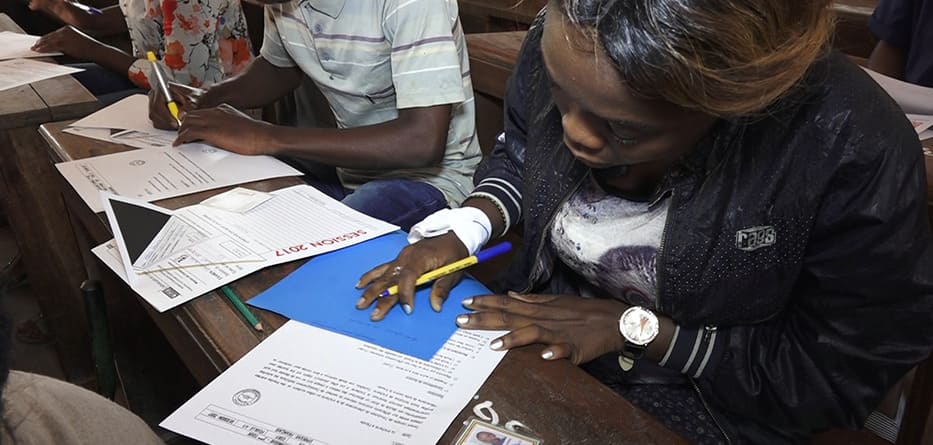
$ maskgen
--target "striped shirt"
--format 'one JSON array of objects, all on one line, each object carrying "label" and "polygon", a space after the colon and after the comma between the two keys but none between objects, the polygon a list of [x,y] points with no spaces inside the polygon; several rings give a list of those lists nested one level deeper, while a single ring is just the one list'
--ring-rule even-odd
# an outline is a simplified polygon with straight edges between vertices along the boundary
[{"label": "striped shirt", "polygon": [[452,208],[458,206],[472,188],[472,175],[482,156],[475,129],[475,113],[467,50],[455,0],[294,0],[265,7],[265,31],[261,56],[277,67],[298,67],[314,81],[328,100],[339,128],[350,128],[377,124],[396,119],[400,109],[448,104],[452,105],[445,155],[440,165],[427,168],[392,170],[337,169],[345,187],[353,188],[373,179],[403,177],[428,182],[443,192]]}]

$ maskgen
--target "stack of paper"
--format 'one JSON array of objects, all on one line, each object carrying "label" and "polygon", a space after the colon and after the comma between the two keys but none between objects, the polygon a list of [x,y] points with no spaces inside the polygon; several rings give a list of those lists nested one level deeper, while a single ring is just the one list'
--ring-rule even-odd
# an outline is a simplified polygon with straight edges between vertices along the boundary
[{"label": "stack of paper", "polygon": [[221,187],[285,176],[300,176],[301,172],[275,158],[268,156],[244,156],[205,144],[195,143],[171,147],[177,132],[155,129],[148,117],[148,96],[135,95],[129,97],[73,123],[65,132],[115,143],[120,143],[141,149],[56,164],[59,171],[94,212],[104,211],[100,196],[101,191],[149,201],[164,199]]},{"label": "stack of paper", "polygon": [[112,195],[104,196],[105,208],[115,239],[91,250],[158,311],[164,311],[263,268],[339,249],[395,231],[398,227],[360,213],[305,184],[271,192],[267,199],[250,208],[231,210],[235,205],[217,204],[230,199],[241,205],[243,191],[234,191],[211,198],[212,204],[203,203],[172,211],[139,201]]}]

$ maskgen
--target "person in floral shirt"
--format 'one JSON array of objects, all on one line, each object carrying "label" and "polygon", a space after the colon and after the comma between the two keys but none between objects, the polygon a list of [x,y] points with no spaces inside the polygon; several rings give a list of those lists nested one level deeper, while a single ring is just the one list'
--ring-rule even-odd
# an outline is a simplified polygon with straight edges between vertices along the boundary
[{"label": "person in floral shirt", "polygon": [[[99,15],[89,14],[75,6],[62,0],[30,0],[30,9],[44,12],[64,22],[67,26],[44,36],[34,46],[34,50],[46,52],[61,52],[74,58],[94,62],[83,66],[87,71],[74,76],[104,102],[111,102],[132,92],[151,88],[151,65],[146,59],[146,51],[154,51],[157,55],[163,71],[172,81],[195,87],[207,86],[240,72],[253,59],[242,7],[238,0],[121,0],[119,4],[103,9]],[[129,32],[132,43],[132,55],[103,43],[95,38]]]}]

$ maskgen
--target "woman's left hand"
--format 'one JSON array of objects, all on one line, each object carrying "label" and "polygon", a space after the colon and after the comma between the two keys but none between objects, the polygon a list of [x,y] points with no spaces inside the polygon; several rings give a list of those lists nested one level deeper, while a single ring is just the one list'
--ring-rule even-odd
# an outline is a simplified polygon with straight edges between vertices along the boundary
[{"label": "woman's left hand", "polygon": [[469,298],[463,301],[463,306],[476,312],[458,316],[457,323],[462,328],[484,330],[507,330],[511,332],[491,342],[491,347],[498,350],[509,349],[536,343],[546,345],[541,357],[550,360],[568,358],[575,364],[585,363],[607,353],[623,350],[624,340],[619,331],[618,320],[628,306],[616,300],[608,299],[586,298],[564,295],[521,294],[511,292],[507,295],[494,295]]}]

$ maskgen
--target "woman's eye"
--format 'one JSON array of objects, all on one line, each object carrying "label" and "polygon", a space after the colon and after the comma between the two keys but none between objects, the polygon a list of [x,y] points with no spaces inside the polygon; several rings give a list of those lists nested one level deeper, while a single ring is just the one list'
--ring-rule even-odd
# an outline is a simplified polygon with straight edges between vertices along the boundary
[{"label": "woman's eye", "polygon": [[630,146],[632,145],[636,145],[639,141],[635,138],[628,138],[624,137],[616,136],[617,141],[622,145]]}]

